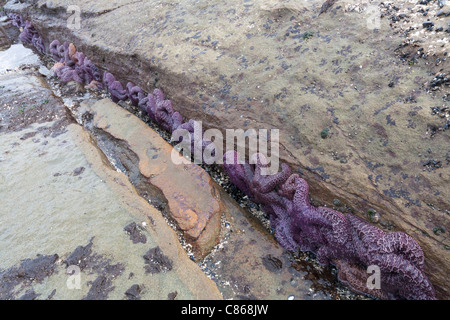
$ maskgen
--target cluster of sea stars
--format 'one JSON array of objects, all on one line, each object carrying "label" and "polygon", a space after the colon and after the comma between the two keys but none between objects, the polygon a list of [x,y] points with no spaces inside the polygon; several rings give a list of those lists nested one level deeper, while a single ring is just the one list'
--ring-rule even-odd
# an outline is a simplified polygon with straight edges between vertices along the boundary
[{"label": "cluster of sea stars", "polygon": [[45,47],[42,39],[33,25],[32,22],[27,20],[25,22],[21,16],[15,13],[10,13],[8,16],[14,26],[15,26],[21,30],[19,37],[22,42],[31,44],[41,53],[45,53]]},{"label": "cluster of sea stars", "polygon": [[[324,265],[333,264],[341,268],[339,273],[347,284],[356,290],[382,298],[395,299],[435,299],[434,289],[424,273],[424,255],[420,247],[414,239],[402,232],[386,233],[380,229],[350,214],[346,214],[324,207],[315,207],[310,204],[308,183],[297,174],[292,174],[288,166],[283,163],[281,172],[274,175],[264,175],[260,173],[267,167],[266,159],[260,154],[253,156],[249,163],[239,163],[239,156],[234,150],[224,155],[224,167],[232,182],[254,201],[261,204],[265,212],[269,214],[278,242],[286,249],[315,252],[320,263]],[[360,271],[372,266],[376,266],[380,269],[381,287],[376,290],[369,289],[367,285],[369,274]]]},{"label": "cluster of sea stars", "polygon": [[81,84],[87,84],[85,88],[92,89],[102,89],[101,78],[101,74],[99,70],[82,52],[78,52],[73,44],[65,42],[61,45],[58,40],[54,40],[50,45],[49,49],[51,56],[58,62],[53,66],[52,71],[64,82],[74,81]]},{"label": "cluster of sea stars", "polygon": [[183,120],[180,113],[174,111],[171,101],[164,98],[163,92],[159,89],[154,90],[153,94],[145,95],[144,91],[139,87],[130,82],[124,88],[120,82],[116,80],[114,76],[108,72],[104,72],[103,81],[114,102],[124,101],[128,99],[130,100],[131,104],[139,108],[147,113],[151,120],[159,124],[162,128],[171,133],[177,129],[182,124]]},{"label": "cluster of sea stars", "polygon": [[[91,60],[87,59],[83,53],[77,51],[74,45],[65,42],[62,46],[57,39],[50,44],[49,49],[51,56],[58,62],[53,66],[52,71],[64,82],[74,81],[81,84],[87,84],[86,88],[91,89],[102,89],[101,78],[101,74],[97,67],[93,64]],[[22,43],[32,44],[40,53],[44,54],[47,52],[42,38],[34,27],[31,21],[25,20],[19,14],[11,13],[8,16],[14,26],[15,26],[21,30],[19,37]]]},{"label": "cluster of sea stars", "polygon": [[[202,156],[207,147],[212,148],[211,154],[215,154],[214,150],[215,148],[211,141],[204,139],[202,131],[195,130],[195,120],[189,120],[184,123],[181,113],[174,111],[171,100],[165,99],[163,92],[158,88],[153,91],[153,94],[145,94],[143,90],[129,81],[125,87],[110,73],[105,71],[103,78],[103,82],[111,97],[114,102],[124,101],[128,99],[132,105],[139,107],[142,111],[147,113],[150,119],[161,126],[166,131],[173,133],[177,130],[184,130],[188,135],[188,142],[182,140],[186,135],[180,135],[179,141],[173,141],[179,143],[184,142],[186,147],[189,148],[190,153],[193,157],[196,153]],[[199,152],[195,153],[195,148],[200,148]]]},{"label": "cluster of sea stars", "polygon": [[[224,168],[233,183],[256,203],[261,204],[264,211],[269,215],[278,241],[287,250],[315,251],[319,262],[325,265],[333,264],[338,267],[340,279],[355,290],[385,299],[435,299],[434,289],[424,273],[424,260],[423,251],[414,239],[401,232],[388,233],[350,214],[346,214],[324,207],[315,207],[310,204],[308,183],[297,174],[292,174],[288,165],[282,164],[281,171],[273,175],[264,174],[268,165],[263,155],[259,154],[254,155],[249,162],[240,163],[238,154],[233,151],[224,154]],[[110,72],[105,72],[102,77],[100,72],[90,60],[85,57],[83,53],[77,52],[74,45],[66,43],[61,44],[56,40],[50,44],[50,53],[57,62],[53,68],[56,75],[66,82],[71,81],[88,84],[87,88],[102,88],[102,82],[114,102],[129,100],[131,104],[146,112],[152,121],[171,133],[183,128],[188,133],[192,152],[197,148],[214,150],[215,146],[212,142],[204,139],[203,133],[196,132],[194,119],[183,122],[182,116],[174,110],[171,101],[166,99],[161,89],[155,89],[152,94],[147,94],[139,87],[130,82],[124,87]],[[18,14],[9,14],[12,23],[23,30],[20,37],[23,42],[32,43],[40,52],[45,53],[43,42],[30,22],[24,21]],[[367,285],[367,267],[376,266],[381,270],[381,288],[370,290]]]}]

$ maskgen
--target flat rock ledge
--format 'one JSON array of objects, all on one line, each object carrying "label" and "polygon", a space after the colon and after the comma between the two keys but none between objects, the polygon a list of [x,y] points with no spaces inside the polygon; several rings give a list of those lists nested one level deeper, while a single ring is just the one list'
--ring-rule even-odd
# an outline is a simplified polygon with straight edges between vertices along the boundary
[{"label": "flat rock ledge", "polygon": [[[102,135],[106,133],[112,139],[120,142],[121,150],[105,150],[106,153],[113,152],[116,160],[126,167],[128,172],[133,171],[137,168],[142,176],[139,185],[158,190],[160,195],[159,203],[164,203],[168,217],[175,222],[187,241],[191,245],[196,259],[200,260],[206,256],[219,241],[221,218],[223,211],[220,193],[216,190],[217,186],[203,169],[183,158],[175,151],[179,158],[185,163],[181,165],[174,164],[172,160],[173,147],[158,134],[138,118],[108,99],[104,99],[91,106],[90,111],[93,115],[93,124],[96,134]],[[123,159],[124,155],[128,159]]]}]

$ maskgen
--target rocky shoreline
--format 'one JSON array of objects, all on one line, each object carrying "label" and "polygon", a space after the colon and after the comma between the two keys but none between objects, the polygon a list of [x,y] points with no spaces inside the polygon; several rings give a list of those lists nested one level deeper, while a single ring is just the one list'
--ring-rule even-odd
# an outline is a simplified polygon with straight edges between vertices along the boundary
[{"label": "rocky shoreline", "polygon": [[[429,163],[431,167],[432,166],[437,169],[440,169],[442,166],[442,161],[435,160],[431,160],[427,162],[424,163]],[[337,204],[342,205],[341,201],[338,200],[338,199],[334,199],[336,200],[333,200],[333,205]],[[326,139],[329,137],[327,133],[326,138],[322,137],[322,139]],[[445,76],[443,79],[443,83],[445,86]],[[384,221],[380,221],[381,225],[384,225],[382,224],[386,222]],[[382,178],[379,176],[381,175],[377,176],[377,180],[378,179]],[[440,230],[445,230],[445,228],[441,228],[440,226]],[[395,83],[391,86],[390,84],[389,87],[393,87],[395,84]],[[394,198],[398,198],[395,195],[394,193]],[[340,8],[336,7],[336,11],[337,10]],[[371,211],[375,211],[372,209],[368,210]],[[391,119],[391,123],[393,122]],[[440,131],[444,131],[446,130],[442,130]],[[441,111],[441,109],[438,110]],[[445,109],[444,110],[445,112]],[[388,122],[389,124],[389,121]],[[395,121],[394,122],[395,124]],[[332,138],[332,135],[331,136]],[[369,177],[370,179],[370,176]],[[392,188],[391,189],[392,191]],[[392,227],[392,224],[391,225]]]}]

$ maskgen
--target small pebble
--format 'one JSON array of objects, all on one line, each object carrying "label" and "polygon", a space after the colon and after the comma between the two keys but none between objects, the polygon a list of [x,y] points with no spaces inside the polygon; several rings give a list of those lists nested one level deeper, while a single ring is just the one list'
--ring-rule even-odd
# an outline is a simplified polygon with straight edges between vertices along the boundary
[{"label": "small pebble", "polygon": [[423,24],[423,27],[426,28],[426,29],[431,31],[434,25],[434,22],[429,21],[425,21]]}]

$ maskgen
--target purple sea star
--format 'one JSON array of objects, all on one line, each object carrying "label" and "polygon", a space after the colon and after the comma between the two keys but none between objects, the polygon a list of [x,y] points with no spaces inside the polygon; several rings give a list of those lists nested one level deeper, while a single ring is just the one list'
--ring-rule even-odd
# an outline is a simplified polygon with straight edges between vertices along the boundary
[{"label": "purple sea star", "polygon": [[138,86],[136,86],[132,83],[130,81],[127,85],[128,97],[132,105],[137,106],[139,105],[140,99],[144,97],[144,93],[142,89]]},{"label": "purple sea star", "polygon": [[24,22],[22,16],[21,16],[18,14],[14,13],[10,13],[9,15],[8,13],[8,17],[12,22],[13,26],[14,26],[20,29],[20,28],[24,26]]},{"label": "purple sea star", "polygon": [[27,43],[31,44],[41,53],[45,53],[45,47],[42,38],[41,38],[31,22],[32,21],[23,21],[22,17],[14,14],[10,14],[9,17],[12,21],[12,25],[22,28],[22,32],[20,33],[19,38],[23,43]]},{"label": "purple sea star", "polygon": [[275,204],[282,205],[282,200],[276,190],[276,188],[287,180],[291,174],[291,171],[288,165],[284,163],[281,165],[282,171],[275,174],[269,174],[262,171],[269,168],[267,161],[264,155],[260,154],[256,154],[251,157],[251,163],[255,163],[253,177],[250,183],[250,188],[252,189],[253,199],[256,202],[265,205]]},{"label": "purple sea star", "polygon": [[118,81],[116,81],[115,77],[110,73],[105,71],[103,80],[105,84],[107,89],[111,95],[111,99],[116,103],[120,101],[125,101],[128,96],[128,94],[127,90],[123,88],[122,84]]},{"label": "purple sea star", "polygon": [[232,183],[252,200],[254,196],[251,187],[251,182],[253,179],[254,171],[250,164],[246,163],[242,164],[241,165],[238,153],[234,151],[229,151],[224,154],[223,162],[223,166],[225,171],[230,178],[231,183]]},{"label": "purple sea star", "polygon": [[54,59],[58,62],[64,62],[65,53],[66,49],[66,45],[67,45],[67,49],[69,44],[66,41],[62,46],[58,40],[55,40],[51,42],[49,48],[50,53]]},{"label": "purple sea star", "polygon": [[81,52],[78,52],[73,44],[69,44],[66,42],[62,45],[56,40],[50,44],[49,50],[51,55],[58,61],[55,65],[53,69],[56,75],[64,82],[75,81],[81,84],[87,84],[86,88],[93,89],[98,89],[102,87],[101,82],[100,84],[101,76],[99,69]]},{"label": "purple sea star", "polygon": [[372,225],[352,215],[348,215],[347,217],[352,227],[351,237],[352,236],[356,256],[350,259],[367,267],[373,265],[378,266],[381,270],[381,289],[390,299],[434,299],[435,293],[433,288],[424,273],[423,268],[424,260],[422,250],[415,240],[406,234],[398,232],[392,233],[386,233]]}]

